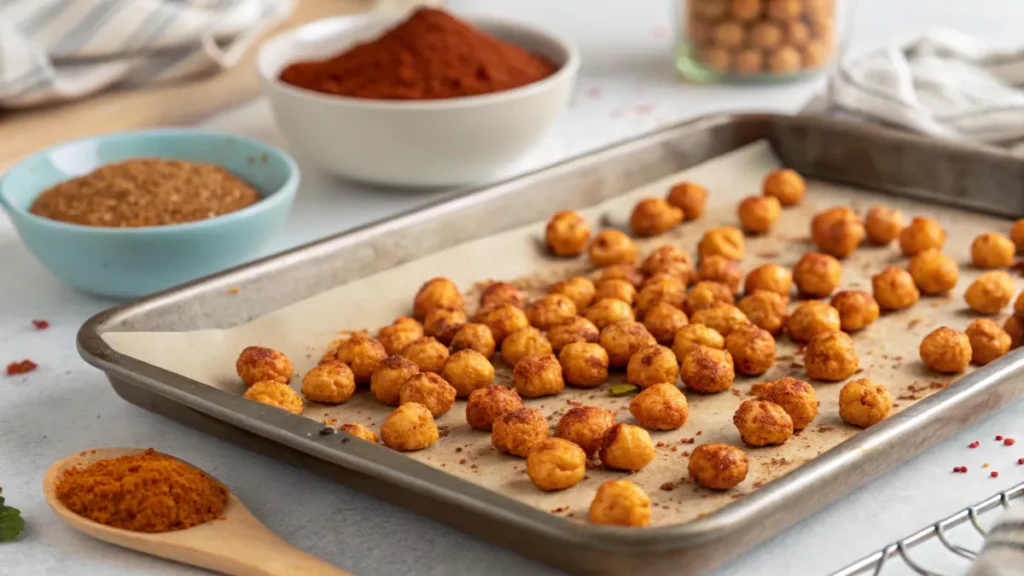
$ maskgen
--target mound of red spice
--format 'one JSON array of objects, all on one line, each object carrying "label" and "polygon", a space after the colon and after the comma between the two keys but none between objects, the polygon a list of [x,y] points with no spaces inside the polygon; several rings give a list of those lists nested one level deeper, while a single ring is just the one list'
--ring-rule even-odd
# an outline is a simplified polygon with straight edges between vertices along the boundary
[{"label": "mound of red spice", "polygon": [[360,44],[343,53],[325,60],[294,63],[285,68],[280,75],[281,81],[298,87],[323,93],[356,98],[387,100],[413,100],[442,99],[485,94],[509,90],[539,81],[551,75],[556,69],[552,63],[537,55],[491,36],[441,10],[422,7],[400,24],[375,40]]}]

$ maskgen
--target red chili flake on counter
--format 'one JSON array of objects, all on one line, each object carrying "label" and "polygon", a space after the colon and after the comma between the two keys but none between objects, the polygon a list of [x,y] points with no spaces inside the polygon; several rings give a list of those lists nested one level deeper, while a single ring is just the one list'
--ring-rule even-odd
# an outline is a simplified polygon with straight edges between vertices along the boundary
[{"label": "red chili flake on counter", "polygon": [[966,472],[966,468],[964,467],[958,466],[953,468],[953,473],[964,473]]},{"label": "red chili flake on counter", "polygon": [[48,329],[50,325],[48,321],[39,319],[35,319],[31,321],[34,327],[38,330],[43,330]]},{"label": "red chili flake on counter", "polygon": [[979,442],[977,441],[975,441],[968,445],[968,448],[974,449],[979,447]]},{"label": "red chili flake on counter", "polygon": [[990,477],[995,478],[997,478],[999,475],[1000,474],[996,471],[992,471],[990,474]]},{"label": "red chili flake on counter", "polygon": [[1024,458],[1021,458],[1017,460],[1018,465],[1024,465]]},{"label": "red chili flake on counter", "polygon": [[1000,435],[996,435],[998,436],[995,436],[995,440],[998,441],[1003,441],[1004,437]]},{"label": "red chili flake on counter", "polygon": [[19,362],[13,362],[7,365],[6,370],[6,375],[11,376],[28,373],[36,369],[39,366],[28,358]]},{"label": "red chili flake on counter", "polygon": [[1015,439],[1011,438],[1005,438],[1002,443],[1006,446],[1013,446],[1015,443]]}]

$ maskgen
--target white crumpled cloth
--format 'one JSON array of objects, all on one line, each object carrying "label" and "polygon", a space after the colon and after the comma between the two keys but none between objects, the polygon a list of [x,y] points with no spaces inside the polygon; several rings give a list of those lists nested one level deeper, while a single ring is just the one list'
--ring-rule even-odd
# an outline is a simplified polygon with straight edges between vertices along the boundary
[{"label": "white crumpled cloth", "polygon": [[234,65],[259,34],[269,26],[287,17],[293,8],[293,0],[0,0],[0,108],[19,108],[80,98],[111,87],[133,87],[179,79]]},{"label": "white crumpled cloth", "polygon": [[986,537],[984,547],[981,553],[972,565],[968,576],[1024,576],[1024,503],[1019,499],[1004,515],[998,524],[990,530]]}]

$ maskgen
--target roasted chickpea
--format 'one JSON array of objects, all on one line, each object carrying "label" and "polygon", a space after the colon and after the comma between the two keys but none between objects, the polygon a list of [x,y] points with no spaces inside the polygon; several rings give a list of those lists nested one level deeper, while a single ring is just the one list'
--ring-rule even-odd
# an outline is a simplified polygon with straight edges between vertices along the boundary
[{"label": "roasted chickpea", "polygon": [[808,343],[804,352],[804,361],[807,374],[810,379],[825,381],[838,381],[843,380],[853,375],[859,367],[859,362],[855,346],[851,337],[847,333],[835,331],[817,334]]},{"label": "roasted chickpea", "polygon": [[479,304],[481,308],[492,307],[504,304],[510,304],[518,308],[523,308],[525,304],[526,298],[516,286],[507,282],[492,282],[482,289],[479,299]]},{"label": "roasted chickpea", "polygon": [[581,447],[588,456],[594,456],[600,448],[607,430],[616,424],[613,413],[607,410],[591,406],[578,406],[569,409],[561,418],[556,426],[556,436],[572,442]]},{"label": "roasted chickpea", "polygon": [[564,379],[570,385],[583,388],[593,388],[608,380],[609,362],[609,356],[606,350],[598,344],[592,343],[575,342],[565,346],[559,354],[559,361],[562,366]]},{"label": "roasted chickpea", "polygon": [[775,363],[776,347],[775,340],[769,332],[755,326],[747,326],[732,331],[726,338],[726,348],[733,358],[735,370],[746,375],[756,376],[766,373]]},{"label": "roasted chickpea", "polygon": [[500,346],[508,335],[518,330],[529,327],[529,322],[524,310],[510,304],[503,304],[480,309],[475,316],[474,321],[488,327],[496,344]]},{"label": "roasted chickpea", "polygon": [[683,311],[667,302],[659,302],[649,309],[645,315],[643,323],[657,342],[664,344],[670,344],[679,330],[688,324],[688,318]]},{"label": "roasted chickpea", "polygon": [[799,21],[785,22],[786,38],[789,44],[801,48],[807,44],[810,38],[810,29],[806,23]]},{"label": "roasted chickpea", "polygon": [[662,382],[649,387],[633,398],[629,405],[630,412],[639,425],[650,430],[673,430],[682,427],[685,423],[689,414],[688,404],[685,397],[675,384]]},{"label": "roasted chickpea", "polygon": [[814,298],[821,298],[828,297],[840,284],[842,272],[841,266],[835,258],[826,254],[810,252],[803,255],[796,265],[793,270],[793,278],[801,294]]},{"label": "roasted chickpea", "polygon": [[454,310],[439,308],[434,308],[429,311],[424,321],[424,331],[427,336],[433,337],[443,344],[447,345],[451,343],[454,336],[461,327],[467,323],[467,318],[465,313],[461,310]]},{"label": "roasted chickpea", "polygon": [[547,438],[537,443],[528,453],[527,458],[526,471],[531,480],[540,490],[545,491],[565,490],[575,485],[585,476],[587,456],[580,447],[573,443],[559,438]]},{"label": "roasted chickpea", "polygon": [[585,219],[575,211],[560,211],[555,213],[547,223],[545,234],[546,243],[551,254],[562,257],[576,256],[583,253],[591,234],[591,230]]},{"label": "roasted chickpea", "polygon": [[636,287],[640,287],[644,281],[644,274],[637,268],[635,264],[625,263],[627,264],[616,264],[602,268],[597,272],[596,282],[614,279],[620,279],[628,281]]},{"label": "roasted chickpea", "polygon": [[894,267],[888,267],[880,273],[872,277],[873,296],[882,310],[898,310],[907,308],[917,303],[920,297],[920,293],[916,286],[910,273],[903,269]]},{"label": "roasted chickpea", "polygon": [[603,483],[598,489],[590,506],[588,514],[589,523],[595,524],[634,527],[647,527],[650,522],[652,505],[650,499],[644,491],[631,482],[623,480],[612,480]]},{"label": "roasted chickpea", "polygon": [[565,384],[563,377],[562,368],[557,358],[553,355],[546,356],[526,356],[517,362],[513,371],[513,381],[516,389],[522,397],[531,398],[558,394],[564,390]]},{"label": "roasted chickpea", "polygon": [[730,2],[731,8],[731,12],[738,20],[745,21],[751,21],[756,19],[760,16],[762,11],[761,0],[733,0]]},{"label": "roasted chickpea", "polygon": [[251,386],[260,381],[276,381],[286,384],[290,381],[293,371],[293,365],[289,358],[283,353],[275,349],[256,346],[249,346],[242,350],[236,362],[236,372],[247,386]]},{"label": "roasted chickpea", "polygon": [[679,330],[673,338],[672,349],[679,363],[682,363],[684,358],[698,346],[705,346],[720,350],[724,349],[725,345],[725,341],[723,336],[713,329],[701,324],[690,324]]},{"label": "roasted chickpea", "polygon": [[902,252],[906,256],[913,256],[930,248],[941,250],[946,240],[946,232],[938,221],[930,218],[915,216],[912,220],[910,225],[903,228],[899,236],[899,242]]},{"label": "roasted chickpea", "polygon": [[490,329],[486,325],[477,323],[466,323],[455,334],[451,342],[451,347],[452,351],[457,352],[463,350],[473,350],[479,353],[488,359],[494,356],[496,345],[495,341]]},{"label": "roasted chickpea", "polygon": [[302,394],[311,402],[336,405],[346,402],[354,394],[356,385],[353,373],[349,366],[338,361],[329,361],[313,367],[304,377],[302,384]]},{"label": "roasted chickpea", "polygon": [[[784,38],[784,32],[781,26],[772,22],[763,21],[755,24],[751,29],[750,38],[755,47],[762,49],[771,50],[781,46]],[[757,1],[752,3],[759,4]]]},{"label": "roasted chickpea", "polygon": [[595,299],[596,288],[593,282],[588,278],[581,276],[575,276],[559,282],[551,286],[548,293],[555,294],[561,294],[572,300],[578,311],[582,310],[589,306]]},{"label": "roasted chickpea", "polygon": [[803,58],[801,52],[793,47],[784,45],[774,51],[770,54],[768,59],[769,69],[775,74],[791,74],[797,71],[801,68]]},{"label": "roasted chickpea", "polygon": [[401,451],[416,451],[424,449],[435,443],[439,438],[439,432],[430,410],[422,404],[412,402],[400,405],[385,419],[381,426],[381,438],[387,447]]},{"label": "roasted chickpea", "polygon": [[456,397],[456,389],[439,375],[432,372],[422,372],[411,377],[400,389],[399,398],[400,404],[415,403],[425,405],[435,419],[448,412],[453,407]]},{"label": "roasted chickpea", "polygon": [[589,256],[591,264],[597,267],[601,267],[624,263],[631,264],[635,263],[638,257],[636,245],[630,237],[621,231],[613,229],[606,229],[598,233],[589,247]]},{"label": "roasted chickpea", "polygon": [[651,276],[662,274],[676,277],[685,284],[689,282],[693,274],[693,263],[691,257],[684,250],[669,245],[665,245],[660,247],[645,258],[641,266],[642,271]]},{"label": "roasted chickpea", "polygon": [[749,295],[756,291],[761,290],[776,293],[788,300],[793,281],[792,273],[787,269],[776,264],[764,264],[754,269],[748,273],[744,282],[744,292]]},{"label": "roasted chickpea", "polygon": [[391,355],[380,362],[375,368],[371,376],[370,391],[377,400],[383,404],[395,406],[400,405],[400,391],[403,385],[413,376],[420,372],[419,367],[413,362],[404,357],[397,355]]},{"label": "roasted chickpea", "polygon": [[811,300],[796,308],[790,316],[787,326],[787,330],[792,340],[796,342],[808,342],[815,336],[821,333],[837,331],[841,330],[841,319],[838,310],[824,301]]},{"label": "roasted chickpea", "polygon": [[743,233],[736,227],[722,227],[710,230],[705,233],[698,245],[698,251],[701,260],[717,255],[732,260],[742,260],[745,250]]},{"label": "roasted chickpea", "polygon": [[756,326],[774,336],[782,332],[788,319],[786,298],[775,292],[760,290],[750,293],[739,302],[737,306],[742,313]]},{"label": "roasted chickpea", "polygon": [[740,434],[741,438],[746,444],[757,447],[769,445],[781,445],[793,435],[793,422],[788,413],[779,405],[763,400],[745,400],[734,413],[733,422]]},{"label": "roasted chickpea", "polygon": [[430,310],[436,308],[442,308],[460,310],[464,309],[464,301],[463,296],[456,285],[449,279],[442,277],[436,277],[424,283],[415,296],[413,310],[413,315],[415,319],[423,321]]},{"label": "roasted chickpea", "polygon": [[737,211],[738,217],[745,231],[752,234],[763,234],[769,232],[781,214],[781,204],[779,199],[773,196],[755,196],[746,198],[739,203]]},{"label": "roasted chickpea", "polygon": [[611,367],[625,367],[628,363],[631,356],[644,347],[656,345],[656,341],[643,324],[633,321],[622,321],[610,325],[601,330],[599,337],[599,345],[606,350]]},{"label": "roasted chickpea", "polygon": [[1011,228],[1010,236],[1015,245],[1018,252],[1024,251],[1024,219],[1020,219],[1013,224]]},{"label": "roasted chickpea", "polygon": [[455,389],[457,397],[468,397],[474,390],[488,386],[492,384],[495,376],[495,371],[493,366],[487,358],[475,350],[465,349],[453,353],[447,360],[441,373],[442,377]]},{"label": "roasted chickpea", "polygon": [[940,295],[948,292],[956,286],[959,276],[959,267],[955,260],[944,254],[938,249],[931,248],[921,251],[911,258],[908,263],[908,271],[913,279],[915,284],[921,292],[927,295]]},{"label": "roasted chickpea", "polygon": [[970,339],[966,334],[947,327],[941,327],[926,335],[919,347],[919,354],[926,368],[935,372],[950,374],[963,372],[970,362],[973,354]]},{"label": "roasted chickpea", "polygon": [[344,432],[368,442],[374,443],[378,443],[379,441],[377,434],[362,424],[356,423],[343,423],[338,429],[339,431]]},{"label": "roasted chickpea", "polygon": [[640,349],[630,357],[627,366],[627,382],[645,389],[658,383],[670,383],[674,385],[678,378],[679,372],[679,365],[675,356],[671,349],[660,345],[651,345]]},{"label": "roasted chickpea", "polygon": [[733,65],[736,72],[741,75],[751,75],[759,73],[763,70],[765,61],[763,52],[757,48],[746,48],[736,52]]},{"label": "roasted chickpea", "polygon": [[874,297],[868,292],[861,290],[844,290],[834,294],[830,304],[839,312],[841,330],[845,332],[854,332],[860,330],[873,323],[880,316],[880,307]]},{"label": "roasted chickpea", "polygon": [[735,306],[731,304],[717,303],[708,308],[696,311],[691,317],[691,322],[695,324],[702,324],[715,330],[726,338],[733,331],[740,328],[751,325],[750,320]]},{"label": "roasted chickpea", "polygon": [[672,187],[668,194],[667,199],[668,203],[682,210],[686,220],[693,220],[699,218],[704,212],[706,208],[708,195],[707,189],[699,185],[688,182],[682,182]]},{"label": "roasted chickpea", "polygon": [[667,200],[660,198],[644,198],[637,203],[630,217],[630,226],[638,237],[649,237],[659,235],[673,228],[682,221],[684,214],[681,209],[669,204]]},{"label": "roasted chickpea", "polygon": [[688,465],[689,476],[702,486],[715,490],[728,490],[742,482],[748,473],[748,459],[746,454],[739,448],[724,443],[711,443],[697,446],[691,454]]},{"label": "roasted chickpea", "polygon": [[533,408],[524,407],[503,413],[494,420],[492,426],[492,445],[501,452],[525,458],[534,445],[542,441],[549,436],[549,426],[542,413]]},{"label": "roasted chickpea", "polygon": [[839,404],[839,415],[842,420],[852,425],[864,428],[869,427],[885,419],[891,411],[893,404],[890,394],[885,387],[868,379],[856,379],[845,384],[840,391]]},{"label": "roasted chickpea", "polygon": [[449,351],[445,346],[432,337],[424,337],[413,342],[408,345],[402,350],[401,355],[416,364],[421,371],[428,372],[441,373],[445,364],[449,358]]},{"label": "roasted chickpea", "polygon": [[698,272],[698,280],[703,281],[717,282],[727,285],[733,293],[738,293],[742,274],[739,263],[721,256],[710,256],[701,260]]},{"label": "roasted chickpea", "polygon": [[770,172],[762,182],[763,195],[777,198],[783,207],[799,204],[804,198],[806,191],[806,184],[803,178],[795,171],[788,169],[781,169]]},{"label": "roasted chickpea", "polygon": [[601,280],[596,284],[595,299],[600,300],[608,298],[613,299],[620,300],[628,304],[633,304],[637,291],[635,287],[626,280],[619,279]]},{"label": "roasted chickpea", "polygon": [[818,401],[815,390],[811,385],[804,381],[789,377],[783,378],[766,384],[761,388],[758,399],[770,402],[783,408],[792,420],[794,431],[801,431],[811,423],[818,413]]},{"label": "roasted chickpea", "polygon": [[[339,361],[348,365],[354,374],[356,382],[360,384],[368,383],[377,364],[388,355],[383,345],[375,339],[362,332],[352,334],[346,339],[339,340],[335,353],[335,358]],[[447,356],[447,349],[444,354]]]},{"label": "roasted chickpea", "polygon": [[303,401],[301,396],[287,384],[276,380],[264,380],[253,383],[246,391],[243,396],[247,399],[295,414],[302,414],[303,408]]},{"label": "roasted chickpea", "polygon": [[767,0],[767,14],[774,20],[783,22],[801,19],[804,9],[804,4],[803,0]]},{"label": "roasted chickpea", "polygon": [[865,229],[868,241],[872,244],[881,246],[889,244],[898,237],[905,225],[905,221],[902,212],[878,204],[868,210],[865,220]]},{"label": "roasted chickpea", "polygon": [[685,295],[683,305],[683,310],[687,315],[692,317],[697,311],[709,308],[718,303],[734,304],[734,294],[732,289],[727,285],[717,282],[709,282],[705,281],[696,283]]},{"label": "roasted chickpea", "polygon": [[423,325],[418,321],[413,318],[406,316],[402,316],[395,320],[391,325],[383,327],[378,331],[377,338],[379,342],[383,345],[387,354],[392,355],[400,354],[401,350],[411,342],[423,337],[425,334]]},{"label": "roasted chickpea", "polygon": [[614,425],[606,431],[598,454],[602,463],[609,469],[634,472],[646,467],[653,459],[655,455],[655,448],[648,432],[641,427],[620,423]]},{"label": "roasted chickpea", "polygon": [[719,47],[725,49],[737,48],[741,46],[745,43],[745,35],[743,26],[740,23],[732,21],[723,21],[714,25],[711,32],[713,42]]},{"label": "roasted chickpea", "polygon": [[514,366],[523,358],[529,356],[545,356],[553,353],[553,348],[543,332],[535,328],[530,327],[521,329],[509,335],[503,343],[501,349],[502,359],[510,366]]},{"label": "roasted chickpea", "polygon": [[972,259],[974,266],[982,269],[1005,268],[1012,265],[1017,248],[1011,239],[1001,234],[989,232],[979,235],[972,241],[971,248]]},{"label": "roasted chickpea", "polygon": [[683,305],[686,297],[686,288],[678,279],[666,277],[664,282],[646,284],[637,295],[634,304],[637,316],[643,318],[656,304],[665,303],[680,309]]},{"label": "roasted chickpea", "polygon": [[569,297],[559,294],[549,294],[530,305],[526,310],[527,317],[531,325],[541,330],[547,330],[554,326],[567,322],[576,316],[577,311],[574,303]]},{"label": "roasted chickpea", "polygon": [[506,412],[512,411],[523,407],[523,402],[516,390],[498,385],[491,385],[473,391],[469,396],[466,406],[466,419],[471,428],[478,430],[490,431],[495,419]]},{"label": "roasted chickpea", "polygon": [[597,342],[599,337],[599,330],[594,324],[585,318],[577,316],[568,322],[554,327],[549,330],[546,335],[552,346],[553,351],[557,354],[567,345],[574,342]]},{"label": "roasted chickpea", "polygon": [[1012,342],[1009,334],[1005,331],[994,321],[990,319],[979,319],[972,322],[965,331],[971,344],[972,354],[972,363],[978,366],[983,366],[1003,356],[1008,353]]},{"label": "roasted chickpea", "polygon": [[815,216],[812,221],[811,227],[813,240],[821,251],[837,258],[845,258],[852,254],[864,239],[865,229],[860,219],[853,210],[847,207],[834,207]]},{"label": "roasted chickpea", "polygon": [[680,372],[682,380],[688,388],[701,393],[718,393],[729,389],[732,385],[735,375],[732,355],[727,351],[699,345],[685,355],[682,362]]},{"label": "roasted chickpea", "polygon": [[1017,316],[1010,316],[1005,322],[1002,329],[1010,336],[1011,342],[1010,349],[1015,349],[1021,346],[1022,341],[1024,341],[1024,320]]},{"label": "roasted chickpea", "polygon": [[1008,273],[1001,270],[984,273],[977,277],[967,289],[964,294],[965,301],[972,310],[982,314],[997,314],[1010,303],[1014,292],[1013,282]]},{"label": "roasted chickpea", "polygon": [[621,321],[631,321],[635,318],[633,310],[628,303],[615,299],[603,299],[598,301],[584,312],[584,317],[600,329]]}]

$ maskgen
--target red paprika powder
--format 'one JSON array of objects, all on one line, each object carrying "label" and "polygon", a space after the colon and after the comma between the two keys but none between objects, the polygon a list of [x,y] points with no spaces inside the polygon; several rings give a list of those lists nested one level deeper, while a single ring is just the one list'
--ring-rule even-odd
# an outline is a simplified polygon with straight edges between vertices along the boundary
[{"label": "red paprika powder", "polygon": [[325,60],[294,63],[285,68],[280,75],[281,81],[298,87],[323,93],[356,98],[388,100],[419,100],[452,98],[485,94],[513,89],[541,80],[553,74],[556,68],[551,62],[524,49],[490,36],[441,10],[421,8],[400,24],[375,40],[360,44],[343,53]]}]

